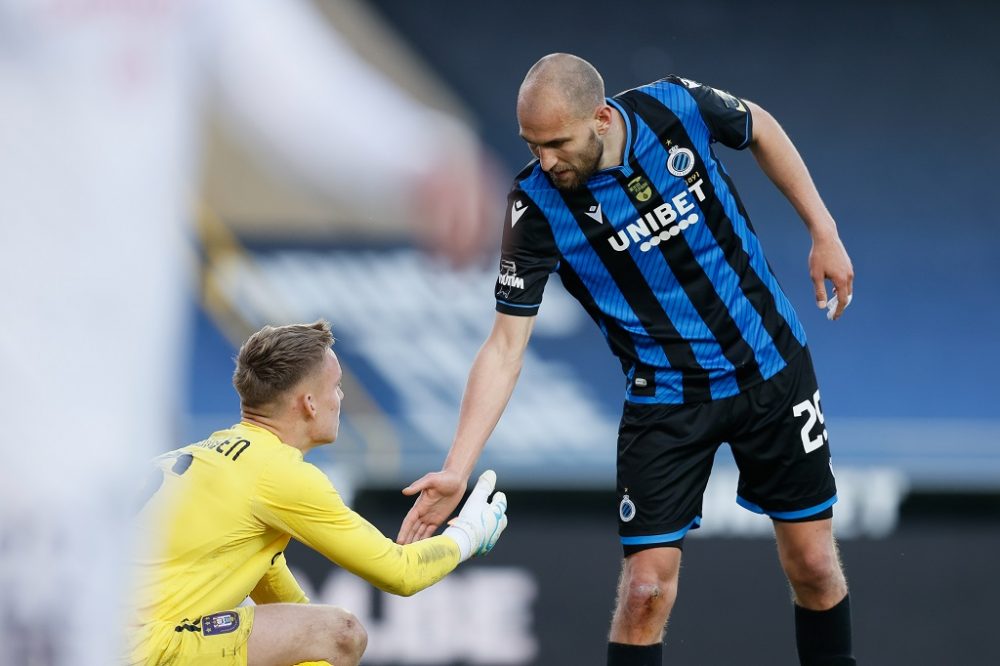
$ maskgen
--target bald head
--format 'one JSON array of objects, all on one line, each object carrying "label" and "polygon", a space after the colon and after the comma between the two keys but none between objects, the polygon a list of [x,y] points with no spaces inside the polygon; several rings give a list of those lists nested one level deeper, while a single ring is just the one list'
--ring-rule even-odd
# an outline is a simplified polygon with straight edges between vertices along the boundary
[{"label": "bald head", "polygon": [[588,62],[574,55],[563,53],[554,53],[544,57],[534,64],[526,75],[519,90],[517,105],[518,115],[535,113],[555,107],[575,118],[583,118],[591,116],[597,107],[605,103],[604,82],[598,71]]},{"label": "bald head", "polygon": [[[528,72],[520,88],[517,103],[517,116],[520,135],[538,161],[538,165],[558,189],[572,191],[584,186],[588,178],[598,170],[619,164],[624,144],[625,130],[620,114],[605,100],[603,80],[595,68],[583,59],[570,54],[556,53],[542,58]],[[605,150],[607,140],[611,149]]]}]

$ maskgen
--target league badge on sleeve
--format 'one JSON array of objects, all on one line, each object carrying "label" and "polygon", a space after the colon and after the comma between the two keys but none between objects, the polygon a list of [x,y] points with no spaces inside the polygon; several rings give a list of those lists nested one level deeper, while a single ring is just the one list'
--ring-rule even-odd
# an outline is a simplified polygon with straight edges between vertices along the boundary
[{"label": "league badge on sleeve", "polygon": [[715,88],[711,89],[716,93],[723,102],[727,108],[743,113],[746,113],[746,108],[742,101],[738,98],[725,91]]}]

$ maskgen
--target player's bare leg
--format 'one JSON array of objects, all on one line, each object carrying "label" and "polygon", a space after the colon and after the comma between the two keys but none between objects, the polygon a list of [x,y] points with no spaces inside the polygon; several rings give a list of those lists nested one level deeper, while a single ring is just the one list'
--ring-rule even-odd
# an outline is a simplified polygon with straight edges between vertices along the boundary
[{"label": "player's bare leg", "polygon": [[609,637],[611,642],[630,645],[648,645],[662,643],[665,625],[676,598],[681,554],[681,549],[673,547],[660,547],[643,550],[624,558],[618,589],[616,604]]},{"label": "player's bare leg", "polygon": [[775,521],[774,526],[781,565],[792,587],[795,602],[802,607],[813,610],[827,610],[842,600],[847,593],[847,587],[832,531],[832,519],[793,523]]},{"label": "player's bare leg", "polygon": [[367,633],[355,616],[344,609],[332,606],[305,604],[268,604],[257,606],[254,610],[254,620],[247,647],[248,666],[291,666],[305,662],[327,662],[341,666],[357,666],[367,645]]},{"label": "player's bare leg", "polygon": [[779,558],[783,569],[792,587],[795,605],[796,638],[801,664],[823,664],[833,666],[848,666],[856,663],[852,651],[850,603],[847,586],[833,534],[831,519],[796,523],[774,521]]}]

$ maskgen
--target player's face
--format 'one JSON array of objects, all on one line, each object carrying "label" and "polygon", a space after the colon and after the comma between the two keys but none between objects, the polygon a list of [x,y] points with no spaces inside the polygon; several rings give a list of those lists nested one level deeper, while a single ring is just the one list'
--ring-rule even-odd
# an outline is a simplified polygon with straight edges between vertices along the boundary
[{"label": "player's face", "polygon": [[342,371],[339,361],[332,350],[328,350],[323,366],[317,378],[313,393],[314,404],[316,408],[316,415],[312,430],[312,439],[317,443],[327,443],[335,441],[339,432],[341,405],[344,395],[341,387]]},{"label": "player's face", "polygon": [[542,170],[546,172],[555,186],[562,190],[575,190],[585,185],[588,178],[598,170],[604,152],[604,140],[597,132],[595,119],[574,117],[564,110],[552,107],[519,113],[520,135],[527,142],[529,149],[538,159]]}]

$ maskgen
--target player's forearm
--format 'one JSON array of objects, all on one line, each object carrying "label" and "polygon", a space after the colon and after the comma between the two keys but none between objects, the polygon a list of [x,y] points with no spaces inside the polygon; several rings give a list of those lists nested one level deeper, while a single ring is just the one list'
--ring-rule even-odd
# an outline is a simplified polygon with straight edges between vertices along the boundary
[{"label": "player's forearm", "polygon": [[440,535],[401,547],[405,550],[410,563],[408,574],[399,581],[399,586],[393,593],[404,596],[412,595],[439,581],[451,572],[462,561],[457,543],[449,537]]},{"label": "player's forearm", "polygon": [[470,371],[461,407],[459,420],[454,441],[444,466],[445,470],[456,472],[464,479],[468,479],[489,437],[492,433],[511,397],[522,367],[524,348],[520,345],[512,346],[499,343],[492,336],[479,351]]},{"label": "player's forearm", "polygon": [[460,549],[454,539],[441,535],[403,546],[392,544],[382,557],[352,558],[346,561],[337,561],[343,567],[358,575],[379,589],[389,593],[401,596],[410,596],[436,583],[454,570],[461,560]]},{"label": "player's forearm", "polygon": [[319,497],[316,514],[304,515],[300,512],[285,515],[285,525],[292,536],[344,569],[358,576],[379,589],[396,595],[409,596],[437,582],[453,570],[461,562],[461,550],[456,540],[441,535],[406,545],[398,545],[384,535],[372,524],[337,500],[324,507]]},{"label": "player's forearm", "polygon": [[821,198],[804,162],[791,140],[777,122],[768,112],[756,105],[751,104],[754,122],[754,133],[750,147],[761,169],[789,201],[802,219],[815,241],[837,236],[836,224]]}]

